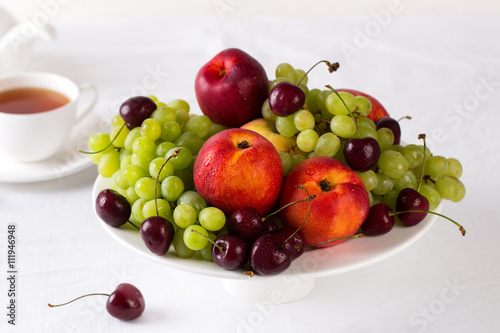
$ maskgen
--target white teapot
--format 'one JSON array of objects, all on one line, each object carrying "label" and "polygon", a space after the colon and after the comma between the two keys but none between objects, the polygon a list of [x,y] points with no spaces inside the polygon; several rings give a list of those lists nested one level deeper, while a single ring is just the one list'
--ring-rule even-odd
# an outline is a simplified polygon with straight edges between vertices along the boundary
[{"label": "white teapot", "polygon": [[34,22],[26,21],[21,21],[17,19],[5,8],[0,5],[0,77],[17,72],[27,70],[30,62],[33,50],[33,46],[36,40],[40,37],[47,40],[54,40],[56,36],[55,30],[52,25],[48,24],[38,25]]}]

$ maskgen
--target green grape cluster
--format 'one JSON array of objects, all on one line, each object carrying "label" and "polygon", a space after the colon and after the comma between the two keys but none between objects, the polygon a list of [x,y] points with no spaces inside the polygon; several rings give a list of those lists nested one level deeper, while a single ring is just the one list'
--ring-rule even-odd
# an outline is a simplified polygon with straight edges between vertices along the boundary
[{"label": "green grape cluster", "polygon": [[181,257],[186,258],[193,256],[197,250],[205,260],[211,260],[211,244],[202,234],[212,239],[225,225],[226,218],[223,212],[215,207],[208,207],[204,199],[195,191],[193,181],[193,169],[195,158],[204,142],[210,137],[226,128],[221,125],[212,122],[210,118],[204,115],[189,114],[190,106],[186,101],[178,99],[164,104],[154,96],[147,96],[154,101],[157,107],[150,117],[144,120],[141,126],[129,130],[119,113],[111,120],[112,130],[108,133],[95,133],[88,138],[89,151],[98,153],[89,155],[92,162],[96,164],[99,175],[111,179],[112,188],[124,196],[131,205],[130,221],[138,225],[149,217],[158,215],[168,220],[176,231],[173,243],[176,254]]},{"label": "green grape cluster", "polygon": [[433,155],[425,145],[409,144],[405,146],[394,144],[394,133],[388,128],[378,126],[368,116],[372,108],[371,100],[363,96],[357,96],[345,91],[338,92],[329,86],[322,89],[309,89],[307,85],[307,77],[302,69],[296,69],[286,62],[278,65],[275,72],[277,78],[271,82],[271,88],[283,80],[298,85],[305,93],[306,101],[301,109],[290,115],[282,117],[275,115],[272,111],[268,100],[262,105],[262,116],[269,122],[269,126],[282,136],[296,139],[296,145],[290,150],[280,154],[285,175],[300,161],[316,156],[326,156],[335,158],[347,164],[344,155],[344,147],[347,139],[371,137],[377,141],[381,154],[377,164],[372,170],[358,173],[366,186],[372,205],[382,201],[394,209],[397,196],[402,189],[410,187],[417,190],[430,201],[430,209],[435,209],[443,199],[459,202],[465,197],[465,187],[459,178],[462,173],[462,166],[457,159]]}]

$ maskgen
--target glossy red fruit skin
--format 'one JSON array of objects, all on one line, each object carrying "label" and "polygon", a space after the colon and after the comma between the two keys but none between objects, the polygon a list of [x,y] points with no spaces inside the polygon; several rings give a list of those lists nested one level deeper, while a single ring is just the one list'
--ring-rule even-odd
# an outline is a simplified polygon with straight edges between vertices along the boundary
[{"label": "glossy red fruit skin", "polygon": [[140,235],[146,246],[151,252],[157,255],[165,255],[168,251],[172,243],[175,231],[171,223],[164,218],[159,216],[153,216],[145,219],[141,225],[140,230]]},{"label": "glossy red fruit skin", "polygon": [[249,244],[253,244],[255,240],[266,232],[266,225],[263,223],[262,218],[258,210],[251,206],[246,206],[236,210],[232,213],[227,221],[227,228],[228,234],[236,236],[241,238]]},{"label": "glossy red fruit skin", "polygon": [[126,321],[133,320],[141,316],[145,308],[145,302],[142,294],[134,285],[127,283],[121,283],[109,297],[106,304],[106,308],[109,314],[116,318]]},{"label": "glossy red fruit skin", "polygon": [[277,237],[277,241],[281,243],[282,248],[289,254],[292,260],[293,260],[301,256],[305,252],[306,241],[304,236],[300,230],[297,231],[291,228],[286,227],[273,233]]},{"label": "glossy red fruit skin", "polygon": [[276,275],[286,270],[291,265],[292,259],[288,252],[284,250],[281,245],[280,238],[276,237],[273,233],[267,233],[258,238],[252,246],[250,254],[250,264],[254,271],[259,274],[265,276]]},{"label": "glossy red fruit skin", "polygon": [[[249,245],[242,239],[236,236],[226,234],[218,236],[214,243],[217,245],[212,247],[212,256],[214,263],[223,268],[231,271],[236,270],[241,268],[248,263],[249,255]],[[218,246],[224,250],[221,251]]]},{"label": "glossy red fruit skin", "polygon": [[[429,211],[429,204],[428,200],[417,191],[411,188],[406,188],[401,190],[396,200],[396,212],[400,212],[410,210],[422,210]],[[407,213],[401,213],[397,215],[400,221],[404,224],[408,226],[413,226],[419,223],[426,217],[427,213],[421,212],[409,212]]]},{"label": "glossy red fruit skin", "polygon": [[345,145],[343,150],[345,159],[347,163],[353,170],[361,172],[365,172],[372,169],[377,163],[380,157],[381,151],[377,141],[371,137],[367,137],[363,138],[356,138],[348,139]]},{"label": "glossy red fruit skin", "polygon": [[149,117],[155,111],[157,107],[153,100],[147,97],[143,96],[136,96],[130,98],[121,104],[119,111],[120,115],[127,125],[128,128],[130,129],[141,126],[143,121]]},{"label": "glossy red fruit skin", "polygon": [[388,214],[393,213],[391,208],[387,204],[383,203],[379,203],[372,206],[369,211],[368,215],[361,227],[364,234],[368,236],[375,236],[385,234],[392,230],[394,226],[395,222],[395,217]]},{"label": "glossy red fruit skin", "polygon": [[284,117],[292,114],[299,110],[304,105],[305,101],[305,94],[303,90],[297,86],[287,81],[283,81],[276,84],[271,90],[269,97],[269,103],[270,107],[274,114],[278,116]]},{"label": "glossy red fruit skin", "polygon": [[195,79],[195,92],[198,103],[202,112],[211,118],[214,123],[232,127],[239,127],[251,120],[261,117],[261,109],[262,105],[269,95],[269,81],[264,68],[258,61],[240,49],[232,48],[221,51],[200,69]]},{"label": "glossy red fruit skin", "polygon": [[399,125],[399,122],[394,119],[390,117],[385,117],[376,121],[376,128],[378,129],[382,128],[386,128],[390,129],[393,133],[394,135],[394,139],[393,144],[395,145],[399,145],[400,143],[401,133],[401,129]]},{"label": "glossy red fruit skin", "polygon": [[100,192],[97,197],[95,205],[97,215],[105,222],[109,225],[113,227],[118,227],[126,223],[130,216],[131,212],[131,208],[130,204],[125,197],[116,191],[111,189],[105,189]]}]

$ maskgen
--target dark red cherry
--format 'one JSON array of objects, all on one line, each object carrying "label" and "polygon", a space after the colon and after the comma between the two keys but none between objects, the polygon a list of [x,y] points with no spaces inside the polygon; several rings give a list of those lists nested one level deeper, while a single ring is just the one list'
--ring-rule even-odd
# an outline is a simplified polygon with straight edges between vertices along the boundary
[{"label": "dark red cherry", "polygon": [[288,251],[283,248],[281,239],[272,233],[267,233],[258,238],[252,246],[250,254],[250,262],[251,266],[255,272],[261,275],[276,275],[286,270],[291,265],[292,259]]},{"label": "dark red cherry", "polygon": [[395,223],[395,219],[393,215],[389,215],[393,213],[391,208],[387,204],[383,203],[378,203],[371,207],[367,216],[361,227],[362,230],[365,235],[370,236],[382,235],[391,231]]},{"label": "dark red cherry", "polygon": [[157,255],[163,255],[167,253],[172,243],[175,231],[172,225],[169,221],[164,218],[160,216],[152,216],[145,219],[141,225],[140,230],[140,235],[146,246],[151,252]]},{"label": "dark red cherry", "polygon": [[128,128],[130,129],[141,126],[143,121],[149,117],[155,111],[157,107],[154,101],[148,97],[142,96],[135,96],[137,97],[132,97],[125,101],[120,107],[119,111],[120,115],[127,125]]},{"label": "dark red cherry", "polygon": [[385,118],[381,118],[376,121],[376,128],[378,129],[382,128],[386,128],[390,129],[393,133],[394,135],[394,139],[393,144],[395,145],[399,145],[400,143],[401,133],[401,129],[398,121],[390,117],[383,117]]},{"label": "dark red cherry", "polygon": [[349,167],[356,171],[364,172],[372,169],[377,163],[379,159],[381,152],[378,143],[374,138],[370,137],[366,137],[362,138],[354,138],[348,139],[345,145],[343,150],[345,159]]},{"label": "dark red cherry", "polygon": [[118,227],[126,223],[130,217],[131,212],[131,208],[130,204],[125,197],[116,191],[110,189],[106,189],[101,191],[98,195],[96,199],[96,212],[99,217],[105,222],[109,225],[114,227]]},{"label": "dark red cherry", "polygon": [[291,228],[285,227],[284,229],[274,232],[273,234],[282,245],[282,249],[286,251],[290,256],[292,260],[293,260],[301,256],[304,252],[306,244],[305,238],[303,234],[300,230],[296,231],[297,230]]},{"label": "dark red cherry", "polygon": [[106,304],[107,311],[114,317],[126,321],[133,320],[141,316],[145,308],[145,304],[143,296],[137,288],[131,284],[127,283],[121,283],[109,297]]},{"label": "dark red cherry", "polygon": [[260,214],[258,210],[251,206],[245,206],[234,211],[229,218],[227,222],[227,228],[228,234],[236,236],[241,238],[249,244],[253,244],[255,240],[269,230],[269,226],[264,223]]},{"label": "dark red cherry", "polygon": [[241,268],[247,264],[249,256],[249,247],[246,241],[239,237],[227,234],[216,237],[215,244],[212,248],[212,256],[214,263],[223,268],[232,271]]},{"label": "dark red cherry", "polygon": [[271,90],[269,97],[269,104],[271,109],[276,115],[284,117],[293,114],[301,108],[305,102],[305,94],[303,90],[297,86],[287,81],[283,81],[276,84]]},{"label": "dark red cherry", "polygon": [[398,217],[401,222],[408,226],[412,226],[417,224],[425,218],[427,214],[426,212],[414,212],[398,213],[401,212],[412,210],[416,210],[429,211],[429,203],[427,199],[417,191],[411,188],[406,188],[401,190],[396,200],[396,211],[398,214]]}]

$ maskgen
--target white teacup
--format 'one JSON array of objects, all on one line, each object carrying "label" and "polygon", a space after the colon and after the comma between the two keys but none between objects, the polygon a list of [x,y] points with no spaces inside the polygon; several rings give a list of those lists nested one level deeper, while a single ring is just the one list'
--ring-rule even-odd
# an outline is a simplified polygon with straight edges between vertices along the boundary
[{"label": "white teacup", "polygon": [[[52,110],[36,113],[8,113],[0,111],[0,152],[18,162],[38,162],[48,159],[56,154],[63,146],[68,138],[73,127],[81,118],[91,110],[97,99],[97,91],[93,85],[85,85],[79,86],[67,78],[53,73],[35,72],[24,72],[0,78],[0,92],[20,88],[41,88],[54,91],[66,96],[70,100],[65,104]],[[85,107],[79,106],[80,92],[88,90],[93,94]]]}]

